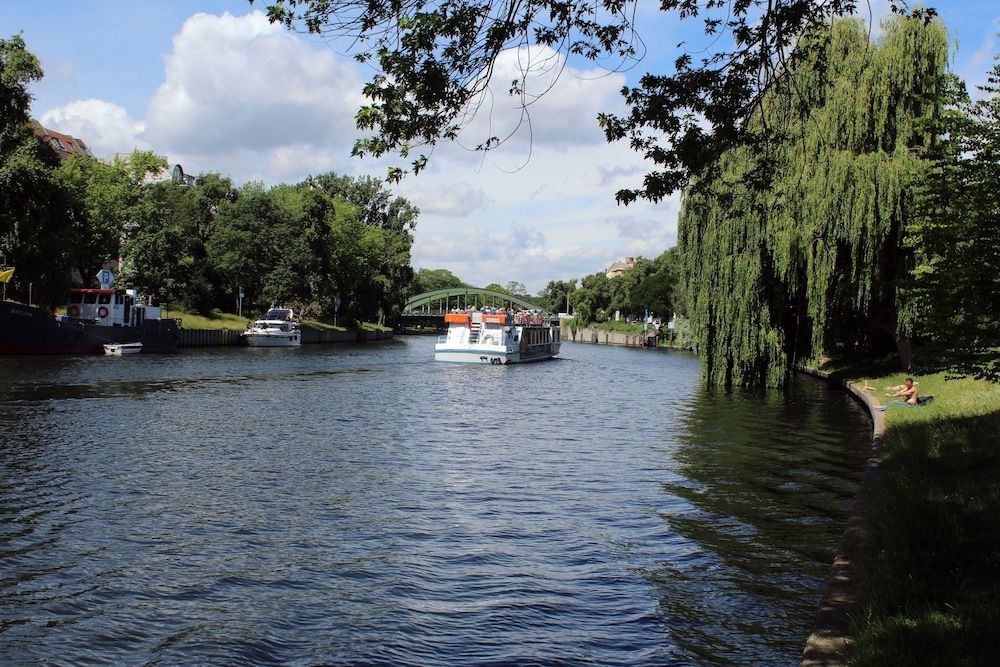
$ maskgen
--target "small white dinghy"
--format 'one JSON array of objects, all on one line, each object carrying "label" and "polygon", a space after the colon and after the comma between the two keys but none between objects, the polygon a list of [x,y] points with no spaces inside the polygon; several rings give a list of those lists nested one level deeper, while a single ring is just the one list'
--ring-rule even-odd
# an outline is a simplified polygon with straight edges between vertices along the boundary
[{"label": "small white dinghy", "polygon": [[120,356],[128,354],[133,354],[141,352],[143,345],[141,342],[133,342],[131,343],[111,343],[103,345],[104,351],[106,355]]}]

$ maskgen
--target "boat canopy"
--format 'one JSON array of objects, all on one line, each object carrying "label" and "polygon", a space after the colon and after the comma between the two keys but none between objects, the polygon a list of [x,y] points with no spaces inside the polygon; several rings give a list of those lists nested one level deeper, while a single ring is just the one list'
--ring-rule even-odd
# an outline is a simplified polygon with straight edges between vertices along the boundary
[{"label": "boat canopy", "polygon": [[262,319],[265,320],[290,321],[294,318],[293,311],[288,308],[277,308],[273,307],[265,313]]}]

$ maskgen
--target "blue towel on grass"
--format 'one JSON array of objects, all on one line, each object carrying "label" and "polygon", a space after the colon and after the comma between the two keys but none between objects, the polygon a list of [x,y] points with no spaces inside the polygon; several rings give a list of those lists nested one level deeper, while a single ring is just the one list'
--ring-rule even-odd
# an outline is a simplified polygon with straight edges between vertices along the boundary
[{"label": "blue towel on grass", "polygon": [[882,412],[886,411],[892,405],[898,404],[910,408],[918,407],[929,404],[935,398],[932,396],[919,397],[915,405],[907,403],[906,401],[895,399],[890,403],[877,407],[876,410]]}]

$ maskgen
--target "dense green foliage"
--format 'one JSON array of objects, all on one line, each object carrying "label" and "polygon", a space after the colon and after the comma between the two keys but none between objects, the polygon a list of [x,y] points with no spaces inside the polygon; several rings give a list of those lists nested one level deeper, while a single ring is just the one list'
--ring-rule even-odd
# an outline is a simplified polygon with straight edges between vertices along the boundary
[{"label": "dense green foliage", "polygon": [[[273,303],[289,304],[307,317],[333,317],[335,296],[341,297],[341,315],[367,320],[393,316],[404,301],[412,275],[410,264],[411,230],[417,213],[406,202],[389,197],[381,188],[369,189],[370,183],[330,174],[309,179],[295,186],[283,185],[267,189],[255,182],[237,188],[216,173],[201,176],[192,189],[169,182],[155,183],[143,189],[145,213],[131,220],[125,238],[121,281],[174,304],[205,314],[215,308],[234,310],[241,286],[245,293],[244,308],[261,309]],[[353,194],[357,205],[316,186],[322,179],[354,186],[382,200],[385,204]],[[406,221],[400,222],[397,211],[405,211]]]},{"label": "dense green foliage", "polygon": [[918,336],[921,344],[917,359],[922,369],[943,369],[1000,382],[1000,166],[1000,64],[995,64],[984,92],[990,96],[973,104],[959,87],[956,103],[932,129],[945,138],[932,153],[934,160],[918,184],[913,218],[907,230],[907,244],[918,256],[912,279],[904,287],[904,292],[914,303],[907,326]]},{"label": "dense green foliage", "polygon": [[679,228],[687,311],[707,379],[719,384],[782,384],[789,361],[826,353],[898,350],[905,364],[909,363],[910,339],[897,314],[908,307],[897,289],[912,267],[913,255],[903,242],[912,196],[910,185],[935,137],[924,129],[941,113],[948,42],[943,25],[914,18],[897,18],[886,23],[880,45],[870,44],[867,29],[858,21],[844,20],[801,40],[811,57],[798,59],[790,73],[797,95],[768,94],[753,121],[782,137],[757,151],[739,147],[722,155],[715,173],[693,184],[685,194]]},{"label": "dense green foliage", "polygon": [[267,188],[253,182],[236,189],[229,179],[217,174],[203,174],[192,188],[163,178],[167,160],[145,151],[106,163],[82,156],[61,159],[34,135],[30,124],[28,84],[41,78],[42,70],[19,36],[0,41],[0,252],[17,269],[7,296],[27,299],[30,286],[33,301],[49,305],[60,304],[73,277],[89,287],[100,267],[121,260],[117,284],[153,294],[168,304],[205,314],[215,309],[235,310],[240,286],[245,289],[244,308],[258,311],[273,303],[289,304],[306,317],[332,317],[336,295],[341,297],[341,314],[361,321],[392,317],[402,304],[411,280],[410,252],[418,211],[406,199],[395,197],[376,179],[323,174],[296,184]]},{"label": "dense green foliage", "polygon": [[7,40],[0,40],[0,254],[17,269],[11,288],[32,286],[34,295],[43,300],[65,292],[74,251],[70,227],[64,223],[66,211],[71,204],[68,194],[59,184],[54,174],[59,158],[33,134],[28,115],[31,97],[27,86],[42,78],[42,70],[36,57],[28,51],[21,36],[16,35]]},{"label": "dense green foliage", "polygon": [[408,290],[408,295],[412,296],[441,289],[463,287],[469,286],[450,271],[446,269],[431,269],[423,268],[416,271],[414,275]]},{"label": "dense green foliage", "polygon": [[[640,0],[407,0],[389,3],[360,0],[263,0],[271,20],[337,40],[356,50],[356,58],[375,72],[363,91],[370,103],[357,113],[358,127],[373,134],[356,142],[354,154],[378,156],[396,151],[405,160],[414,148],[454,139],[474,115],[477,104],[488,90],[498,56],[507,49],[539,50],[543,47],[622,69],[632,67],[643,51],[640,26],[634,24]],[[763,137],[748,120],[768,91],[791,89],[783,64],[799,35],[833,17],[854,12],[858,0],[783,0],[771,2],[701,2],[697,0],[659,0],[659,8],[682,19],[701,20],[711,41],[695,60],[688,51],[676,60],[673,74],[649,73],[642,77],[638,86],[622,91],[632,112],[622,117],[604,115],[599,119],[609,140],[626,139],[656,167],[644,178],[642,188],[619,191],[618,200],[628,202],[640,196],[656,200],[678,189],[729,146],[759,144]],[[500,82],[521,104],[526,115],[534,96],[527,64],[521,79]],[[493,149],[507,137],[490,136],[481,138],[478,150]],[[415,173],[426,165],[427,155],[419,154],[409,165]],[[391,166],[389,178],[400,178],[406,169]],[[894,12],[906,7],[902,0],[889,0]]]},{"label": "dense green foliage", "polygon": [[569,296],[576,288],[576,280],[565,281],[559,280],[552,280],[547,283],[546,287],[541,290],[534,298],[537,303],[548,312],[553,313],[568,312],[569,308]]},{"label": "dense green foliage", "polygon": [[582,325],[593,322],[605,322],[614,318],[616,314],[626,320],[639,320],[648,314],[664,321],[668,321],[681,304],[677,291],[679,253],[676,247],[665,251],[653,261],[639,257],[635,265],[619,276],[608,278],[604,271],[582,277],[580,286],[569,293],[575,319]]}]

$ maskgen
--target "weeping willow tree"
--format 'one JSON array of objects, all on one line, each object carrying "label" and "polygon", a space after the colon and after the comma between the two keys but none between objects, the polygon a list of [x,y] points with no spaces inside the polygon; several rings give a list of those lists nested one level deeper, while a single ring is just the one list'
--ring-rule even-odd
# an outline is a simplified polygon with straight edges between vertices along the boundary
[{"label": "weeping willow tree", "polygon": [[922,130],[940,111],[947,56],[947,34],[940,22],[897,16],[886,23],[879,44],[870,43],[868,28],[856,20],[838,20],[825,30],[805,36],[786,67],[784,85],[769,90],[752,121],[761,141],[732,149],[684,192],[678,239],[683,253],[683,280],[694,339],[710,383],[781,385],[790,362],[828,352],[884,351],[894,345],[904,359],[909,357],[908,332],[902,329],[896,282],[907,274],[911,260],[902,240],[911,200],[911,184],[934,137]]}]

